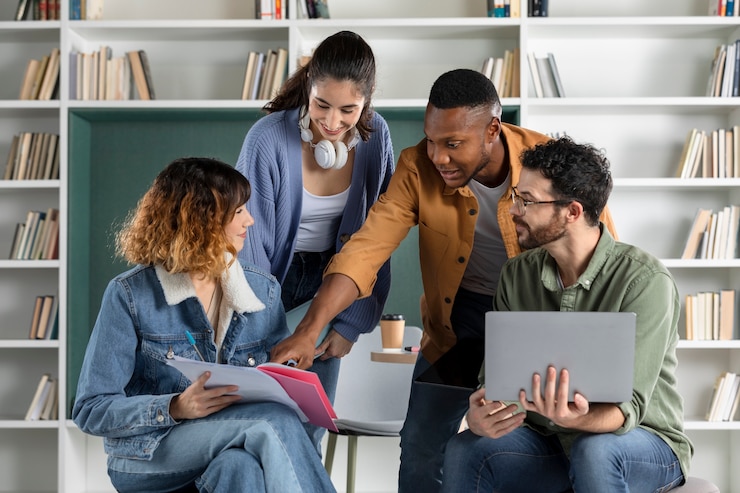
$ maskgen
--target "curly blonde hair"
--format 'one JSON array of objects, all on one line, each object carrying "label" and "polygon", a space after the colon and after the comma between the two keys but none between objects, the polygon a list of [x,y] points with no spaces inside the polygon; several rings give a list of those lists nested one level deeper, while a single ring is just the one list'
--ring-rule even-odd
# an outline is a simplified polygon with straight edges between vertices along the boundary
[{"label": "curly blonde hair", "polygon": [[[218,278],[235,260],[238,253],[225,234],[224,228],[232,219],[237,208],[244,206],[251,194],[251,188],[247,179],[231,166],[215,159],[195,157],[176,159],[160,172],[149,189],[139,201],[136,208],[130,212],[122,228],[116,236],[117,254],[133,264],[160,264],[170,273],[191,272]],[[227,250],[232,255],[228,264],[224,254]]]}]

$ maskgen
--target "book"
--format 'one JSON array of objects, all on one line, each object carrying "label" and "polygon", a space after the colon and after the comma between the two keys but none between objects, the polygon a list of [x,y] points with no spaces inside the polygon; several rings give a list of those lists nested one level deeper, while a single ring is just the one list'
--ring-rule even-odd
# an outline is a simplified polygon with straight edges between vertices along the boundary
[{"label": "book", "polygon": [[146,83],[149,96],[149,99],[153,100],[156,99],[153,80],[151,72],[151,69],[147,54],[144,50],[139,50],[139,57],[141,61]]},{"label": "book", "polygon": [[35,80],[40,67],[40,60],[34,59],[30,59],[27,63],[22,82],[19,95],[19,99],[24,100],[30,100],[32,95]]},{"label": "book", "polygon": [[275,62],[274,73],[271,86],[271,90],[268,96],[268,99],[273,98],[279,91],[285,79],[287,71],[288,51],[283,48],[278,48]]},{"label": "book", "polygon": [[103,20],[103,14],[104,0],[87,0],[86,5],[86,15],[85,19],[90,20]]},{"label": "book", "polygon": [[29,339],[36,339],[36,335],[38,331],[39,322],[41,314],[43,308],[44,298],[43,296],[37,296],[35,302],[32,314],[31,322],[29,330]]},{"label": "book", "polygon": [[547,53],[547,58],[549,63],[550,71],[554,81],[556,90],[556,97],[565,97],[565,92],[562,83],[554,56],[552,53]]},{"label": "book", "polygon": [[20,242],[22,237],[24,233],[25,225],[22,223],[16,223],[16,226],[13,239],[11,246],[11,250],[8,259],[15,259],[18,251]]},{"label": "book", "polygon": [[143,66],[139,51],[128,51],[127,54],[131,68],[131,72],[133,77],[137,93],[140,100],[151,100],[149,93]]},{"label": "book", "polygon": [[252,82],[255,76],[256,61],[258,56],[257,52],[251,51],[250,52],[247,58],[247,64],[246,64],[244,80],[242,90],[241,99],[244,100],[250,99],[250,90]]},{"label": "book", "polygon": [[54,48],[51,53],[47,67],[38,97],[39,100],[50,100],[54,97],[58,84],[60,65],[60,52],[59,48]]},{"label": "book", "polygon": [[679,164],[675,176],[681,178],[686,178],[688,175],[688,171],[690,167],[689,162],[689,158],[692,147],[698,131],[696,128],[692,128],[685,139],[681,154],[679,160]]},{"label": "book", "polygon": [[30,95],[29,95],[28,99],[37,100],[39,99],[42,84],[46,70],[47,69],[50,57],[49,55],[44,55],[41,59],[39,65],[33,84]]},{"label": "book", "polygon": [[315,10],[316,14],[316,18],[330,19],[330,15],[327,0],[313,0]]},{"label": "book", "polygon": [[38,322],[37,330],[35,335],[35,339],[47,339],[48,333],[49,322],[55,314],[56,306],[56,296],[46,295],[43,298],[41,313]]},{"label": "book", "polygon": [[16,10],[14,20],[18,21],[26,20],[25,19],[30,9],[31,4],[32,0],[19,0]]},{"label": "book", "polygon": [[333,431],[338,431],[334,422],[337,417],[320,381],[315,373],[276,363],[265,363],[256,367],[242,367],[199,361],[175,356],[165,362],[179,370],[189,380],[194,381],[205,371],[211,372],[211,376],[207,383],[207,388],[228,385],[236,385],[240,388],[236,393],[242,397],[242,402],[260,402],[269,401],[283,404],[293,409],[302,421],[321,426]]},{"label": "book", "polygon": [[538,99],[544,97],[543,84],[542,86],[541,77],[538,70],[538,67],[534,53],[529,52],[527,56],[530,70],[530,73],[534,87],[535,91],[535,95]]},{"label": "book", "polygon": [[702,237],[702,233],[706,231],[708,223],[712,213],[711,209],[699,208],[696,212],[683,252],[681,256],[682,259],[692,259],[697,257],[699,243]]},{"label": "book", "polygon": [[39,419],[44,420],[56,419],[58,415],[56,409],[58,406],[58,380],[54,378],[49,378],[49,391],[46,397]]},{"label": "book", "polygon": [[732,340],[734,335],[735,317],[736,310],[735,291],[734,289],[722,289],[719,294],[720,315],[719,320],[719,340]]},{"label": "book", "polygon": [[51,376],[48,372],[42,375],[25,416],[25,420],[39,420],[47,396],[50,390],[50,381]]},{"label": "book", "polygon": [[537,70],[543,90],[544,97],[548,98],[557,97],[557,90],[555,84],[554,78],[551,71],[548,59],[545,57],[539,57],[535,56],[535,61],[537,65]]},{"label": "book", "polygon": [[19,145],[19,135],[17,134],[12,137],[7,159],[6,166],[3,179],[8,180],[13,179],[13,171],[15,164],[16,157]]}]

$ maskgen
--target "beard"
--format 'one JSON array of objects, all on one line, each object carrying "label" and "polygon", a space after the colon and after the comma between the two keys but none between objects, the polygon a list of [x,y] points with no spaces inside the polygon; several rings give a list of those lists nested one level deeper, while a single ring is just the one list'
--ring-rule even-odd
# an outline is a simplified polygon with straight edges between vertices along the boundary
[{"label": "beard", "polygon": [[521,218],[517,217],[513,218],[514,223],[525,228],[526,232],[518,234],[518,241],[520,246],[525,250],[540,247],[564,237],[566,235],[565,220],[558,214],[559,208],[555,206],[555,210],[549,222],[543,226],[533,228]]},{"label": "beard", "polygon": [[481,154],[479,163],[471,174],[465,181],[462,186],[467,186],[471,180],[472,180],[484,169],[488,166],[491,160],[490,154],[486,153],[484,148],[481,146]]}]

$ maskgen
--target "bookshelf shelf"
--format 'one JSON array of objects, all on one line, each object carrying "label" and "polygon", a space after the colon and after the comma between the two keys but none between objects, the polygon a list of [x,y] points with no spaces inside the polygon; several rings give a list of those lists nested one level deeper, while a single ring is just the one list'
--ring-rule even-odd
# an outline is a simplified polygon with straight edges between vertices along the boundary
[{"label": "bookshelf shelf", "polygon": [[[48,479],[38,478],[29,467],[19,473],[0,460],[1,491],[113,492],[105,474],[105,460],[100,441],[80,433],[68,417],[82,356],[106,282],[126,267],[109,252],[111,224],[129,210],[154,176],[156,167],[179,155],[209,155],[234,163],[247,129],[260,117],[265,100],[245,101],[239,99],[248,52],[285,47],[289,52],[288,71],[324,37],[344,28],[354,30],[371,42],[378,64],[378,85],[373,104],[389,123],[396,153],[423,138],[423,114],[430,86],[440,73],[458,67],[479,69],[485,57],[502,55],[505,49],[520,48],[520,97],[503,100],[508,120],[542,132],[562,132],[605,149],[612,165],[616,185],[610,203],[621,239],[642,247],[662,259],[674,275],[681,294],[740,286],[740,260],[683,260],[679,258],[696,209],[740,203],[740,179],[673,179],[688,130],[726,128],[740,124],[740,98],[709,98],[704,96],[715,46],[740,38],[740,18],[707,17],[706,3],[693,0],[625,0],[618,2],[563,0],[551,2],[549,18],[528,18],[523,0],[521,18],[488,18],[482,0],[377,0],[373,2],[330,0],[331,19],[302,19],[299,0],[288,0],[290,19],[261,22],[254,19],[254,3],[229,0],[105,0],[104,20],[11,21],[17,2],[0,4],[0,65],[6,78],[0,92],[0,163],[7,157],[12,135],[24,131],[59,133],[61,180],[0,182],[0,256],[8,255],[14,224],[24,219],[27,210],[58,206],[63,226],[60,237],[60,261],[0,260],[0,377],[0,454],[57,471]],[[152,101],[81,101],[69,99],[69,53],[97,51],[102,44],[110,46],[114,56],[142,48],[149,56],[157,99]],[[702,416],[715,378],[722,370],[740,372],[740,340],[679,342],[679,387],[685,399],[687,416]],[[740,492],[740,471],[731,465],[740,462],[740,424],[689,419],[685,425],[697,447],[692,473],[715,481],[723,492]],[[57,47],[61,49],[60,100],[17,101],[25,64]],[[29,423],[12,417],[23,416],[30,393],[45,370],[59,375],[64,400],[58,421]],[[50,291],[60,298],[59,341],[24,341],[32,308],[27,301]],[[527,52],[554,53],[567,98],[535,98],[526,60]],[[396,484],[362,486],[360,490],[395,491]],[[62,12],[69,12],[69,0],[62,0]]]}]

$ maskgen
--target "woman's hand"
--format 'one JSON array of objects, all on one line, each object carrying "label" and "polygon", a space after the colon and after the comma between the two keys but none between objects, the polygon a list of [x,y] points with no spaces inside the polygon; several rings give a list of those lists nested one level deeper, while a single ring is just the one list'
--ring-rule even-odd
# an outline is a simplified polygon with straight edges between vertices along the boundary
[{"label": "woman's hand", "polygon": [[233,385],[216,387],[208,389],[205,388],[206,383],[211,376],[211,372],[204,372],[200,377],[189,386],[180,394],[173,398],[170,404],[170,414],[173,419],[179,421],[185,419],[192,419],[205,417],[221,410],[240,400],[240,396],[236,395],[228,395],[238,391],[238,386]]}]

